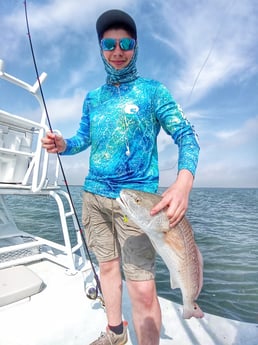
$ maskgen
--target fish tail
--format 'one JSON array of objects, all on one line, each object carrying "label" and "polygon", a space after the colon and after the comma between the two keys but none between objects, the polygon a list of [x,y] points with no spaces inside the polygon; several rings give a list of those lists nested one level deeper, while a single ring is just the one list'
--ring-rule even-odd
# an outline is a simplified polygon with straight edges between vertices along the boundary
[{"label": "fish tail", "polygon": [[194,303],[190,305],[184,305],[183,308],[183,318],[186,319],[190,319],[192,317],[198,318],[202,318],[204,315],[203,311],[201,309],[198,305],[197,303]]}]

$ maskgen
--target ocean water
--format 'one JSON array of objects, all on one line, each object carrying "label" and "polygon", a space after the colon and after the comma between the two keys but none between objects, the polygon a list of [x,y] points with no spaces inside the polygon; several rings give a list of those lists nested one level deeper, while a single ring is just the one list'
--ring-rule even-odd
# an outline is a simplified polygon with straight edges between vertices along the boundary
[{"label": "ocean water", "polygon": [[[198,303],[205,313],[206,312],[237,320],[258,323],[258,189],[213,189],[199,188],[192,191],[187,215],[192,225],[195,235],[195,239],[203,256],[204,266],[204,281],[203,288],[198,299]],[[164,263],[159,262],[158,289],[161,295],[176,302],[180,302],[181,296],[178,290],[169,290],[168,273]]]},{"label": "ocean water", "polygon": [[[258,189],[236,189],[194,188],[191,194],[189,208],[187,215],[192,225],[195,234],[195,238],[203,257],[204,263],[204,281],[203,288],[198,299],[198,303],[204,312],[210,313],[237,320],[249,322],[258,323]],[[62,243],[62,237],[60,232],[56,206],[51,197],[28,197],[19,196],[8,196],[7,200],[12,209],[13,215],[19,228]],[[159,256],[157,258],[157,274],[156,281],[159,295],[176,302],[181,303],[181,294],[179,289],[173,290],[170,287],[168,270]],[[74,186],[70,188],[79,219],[81,216],[81,187]]]}]

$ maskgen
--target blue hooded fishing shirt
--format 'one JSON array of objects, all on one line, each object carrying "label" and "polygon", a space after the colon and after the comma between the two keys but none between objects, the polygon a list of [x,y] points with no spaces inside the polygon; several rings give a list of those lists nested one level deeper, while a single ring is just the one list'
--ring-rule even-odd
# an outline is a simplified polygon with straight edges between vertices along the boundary
[{"label": "blue hooded fishing shirt", "polygon": [[107,83],[100,87],[88,93],[83,103],[83,112],[79,128],[75,136],[66,140],[66,149],[62,154],[68,155],[77,154],[91,146],[89,171],[84,183],[84,190],[111,198],[117,198],[121,189],[125,188],[141,190],[147,192],[157,192],[159,180],[157,137],[161,127],[172,137],[179,150],[178,171],[187,168],[194,176],[198,161],[199,147],[195,132],[166,87],[158,81],[137,77],[136,79],[116,85]]}]

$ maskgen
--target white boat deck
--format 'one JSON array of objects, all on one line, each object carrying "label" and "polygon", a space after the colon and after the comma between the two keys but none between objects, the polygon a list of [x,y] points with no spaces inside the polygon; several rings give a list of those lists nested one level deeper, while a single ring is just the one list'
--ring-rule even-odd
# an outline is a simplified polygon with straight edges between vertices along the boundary
[{"label": "white boat deck", "polygon": [[46,285],[45,289],[39,293],[23,300],[0,308],[0,323],[1,327],[0,338],[0,344],[9,345],[65,345],[75,345],[88,344],[95,339],[98,334],[106,328],[106,319],[105,312],[99,301],[93,301],[87,298],[85,292],[85,278],[92,280],[92,275],[90,270],[83,272],[79,272],[75,275],[69,275],[66,269],[49,261],[45,260],[29,265],[29,268],[35,272],[43,280]]},{"label": "white boat deck", "polygon": [[[106,317],[105,312],[99,301],[92,301],[87,298],[85,292],[85,279],[91,281],[92,274],[90,269],[70,276],[64,268],[49,261],[45,260],[29,265],[30,269],[37,273],[46,285],[45,289],[34,296],[0,308],[0,323],[1,327],[0,338],[0,344],[7,345],[87,345],[98,337],[101,331],[105,330],[106,324]],[[182,319],[182,307],[162,298],[160,300],[162,310],[163,320],[160,345],[258,345],[258,325],[235,321],[208,314],[201,320],[194,319],[188,320]],[[131,308],[125,288],[124,291],[124,317],[129,323],[129,340],[127,344],[137,345],[131,318]]]}]

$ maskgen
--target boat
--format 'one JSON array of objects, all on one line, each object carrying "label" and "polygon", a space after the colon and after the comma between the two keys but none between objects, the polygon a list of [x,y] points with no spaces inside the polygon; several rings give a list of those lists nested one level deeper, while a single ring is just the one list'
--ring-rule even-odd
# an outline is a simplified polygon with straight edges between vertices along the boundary
[{"label": "boat", "polygon": [[[43,98],[39,88],[47,77],[46,73],[42,73],[33,86],[5,72],[4,63],[1,59],[0,64],[0,83],[10,83],[15,87],[21,88],[36,99],[40,112],[40,117],[38,122],[0,108],[0,345],[89,345],[106,327],[106,319],[104,302],[98,290],[98,267],[92,261],[80,228],[70,193],[60,183],[60,161],[58,155],[49,155],[41,146],[41,139],[49,129]],[[160,341],[162,345],[258,345],[258,324],[237,321],[206,313],[203,319],[183,320],[182,315],[182,306],[159,296],[162,313],[162,327]],[[35,228],[35,222],[27,229],[20,229],[16,223],[12,208],[8,200],[9,196],[23,196],[25,200],[41,198],[47,212],[50,198],[56,205],[56,218],[60,226],[61,241],[49,240],[40,229],[40,221]],[[129,322],[128,344],[137,345],[131,314],[131,307],[125,283],[123,289],[123,318]],[[24,211],[30,216],[32,211],[25,202]],[[40,210],[38,210],[37,219],[41,217]],[[47,222],[43,215],[42,222]]]}]

